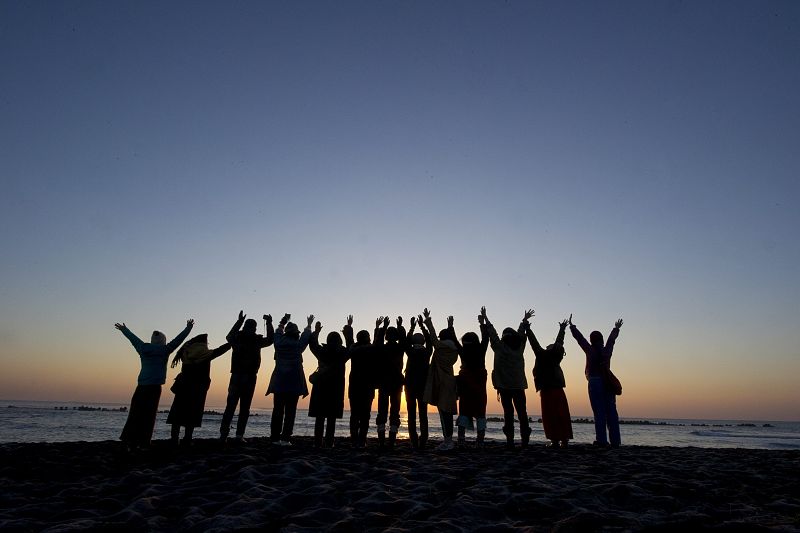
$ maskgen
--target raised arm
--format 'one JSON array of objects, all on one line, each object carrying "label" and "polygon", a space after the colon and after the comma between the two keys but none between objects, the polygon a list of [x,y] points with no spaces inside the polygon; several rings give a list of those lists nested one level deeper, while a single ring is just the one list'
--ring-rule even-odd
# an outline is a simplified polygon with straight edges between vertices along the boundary
[{"label": "raised arm", "polygon": [[494,327],[488,317],[485,306],[481,307],[481,316],[483,317],[483,321],[486,327],[487,332],[489,336],[490,343],[493,348],[499,345],[501,341]]},{"label": "raised arm", "polygon": [[424,324],[429,333],[429,337],[432,345],[437,346],[438,340],[432,320],[430,312],[426,307],[423,312],[424,320]]},{"label": "raised arm", "polygon": [[388,325],[389,319],[388,317],[381,316],[376,319],[376,323],[373,338],[373,345],[378,346],[383,345],[385,336],[386,326]]},{"label": "raised arm", "polygon": [[568,320],[569,327],[572,334],[574,338],[578,343],[581,348],[585,351],[589,349],[590,345],[582,334],[578,329],[572,322],[572,313]]},{"label": "raised arm", "polygon": [[529,323],[526,324],[525,333],[528,341],[536,356],[542,356],[545,352],[532,330]]},{"label": "raised arm", "polygon": [[299,340],[299,348],[300,352],[304,351],[310,341],[311,335],[312,334],[311,325],[314,320],[314,315],[309,315],[307,318],[307,325],[301,334]]},{"label": "raised arm", "polygon": [[568,322],[566,319],[559,323],[559,331],[555,340],[555,344],[563,346],[565,337],[565,332]]},{"label": "raised arm", "polygon": [[240,330],[246,316],[241,309],[238,316],[236,321],[229,332],[226,336],[226,341],[230,343],[234,340],[236,335]]},{"label": "raised arm", "polygon": [[194,322],[193,318],[186,321],[186,326],[182,332],[167,344],[168,353],[170,353],[179,347],[189,334],[193,327]]},{"label": "raised arm", "polygon": [[615,324],[615,326],[612,330],[608,337],[606,344],[606,348],[610,356],[611,354],[616,340],[620,332],[621,327],[623,322],[622,319],[618,319]]},{"label": "raised arm", "polygon": [[132,331],[128,329],[125,323],[116,323],[115,328],[121,331],[126,338],[128,339],[138,353],[142,349],[145,343],[135,335]]},{"label": "raised arm", "polygon": [[322,355],[322,348],[319,342],[319,334],[322,328],[321,322],[317,321],[313,332],[310,337],[309,343],[309,347],[313,355],[318,358]]},{"label": "raised arm", "polygon": [[353,315],[348,315],[346,323],[342,330],[345,340],[345,344],[348,349],[354,344],[354,334],[352,325],[353,321]]},{"label": "raised arm", "polygon": [[272,345],[274,342],[274,331],[273,322],[272,318],[270,314],[264,314],[263,318],[265,322],[266,336],[259,342],[259,347],[263,348]]},{"label": "raised arm", "polygon": [[230,343],[226,343],[216,348],[211,351],[211,355],[209,359],[212,360],[224,354],[231,349]]}]

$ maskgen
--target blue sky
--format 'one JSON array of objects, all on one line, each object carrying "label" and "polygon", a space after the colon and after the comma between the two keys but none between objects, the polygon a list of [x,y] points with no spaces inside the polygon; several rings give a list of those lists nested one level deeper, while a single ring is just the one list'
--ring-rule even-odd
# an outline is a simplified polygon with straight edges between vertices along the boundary
[{"label": "blue sky", "polygon": [[[353,312],[357,327],[368,328],[378,314],[410,316],[429,306],[438,324],[453,313],[459,333],[478,328],[474,317],[484,304],[497,324],[515,325],[526,307],[536,308],[535,332],[552,338],[557,320],[574,313],[579,327],[608,331],[617,317],[626,319],[614,365],[625,385],[621,415],[796,419],[800,396],[792,380],[800,371],[795,338],[800,297],[797,199],[800,173],[800,6],[792,2],[575,2],[555,4],[512,2],[427,2],[53,3],[5,2],[0,5],[0,177],[5,192],[0,199],[0,296],[0,397],[127,402],[139,362],[112,324],[122,320],[142,336],[157,328],[175,334],[188,316],[220,344],[240,308],[252,316],[315,313],[329,329]],[[588,414],[580,351],[571,340],[564,365],[573,412]],[[216,362],[209,403],[224,399],[228,360]],[[258,381],[266,389],[271,349]]]}]

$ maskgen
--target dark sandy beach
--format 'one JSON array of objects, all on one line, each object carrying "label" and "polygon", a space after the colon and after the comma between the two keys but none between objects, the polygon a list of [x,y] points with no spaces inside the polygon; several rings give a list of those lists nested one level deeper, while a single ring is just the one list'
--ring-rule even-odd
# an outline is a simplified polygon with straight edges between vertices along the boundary
[{"label": "dark sandy beach", "polygon": [[293,448],[270,446],[263,438],[223,449],[215,441],[198,441],[190,452],[172,452],[165,442],[156,442],[152,450],[131,457],[115,442],[0,445],[0,531],[83,530],[223,531],[248,528],[287,531],[327,529],[343,531],[377,530],[484,531],[510,530],[607,531],[700,529],[800,531],[800,451],[635,447],[604,451],[580,444],[565,452],[539,447],[510,451],[495,443],[480,451],[469,449],[443,455],[431,451],[413,452],[404,441],[394,452],[380,452],[375,448],[353,453],[345,441],[334,450],[316,451],[308,438],[298,438]]}]

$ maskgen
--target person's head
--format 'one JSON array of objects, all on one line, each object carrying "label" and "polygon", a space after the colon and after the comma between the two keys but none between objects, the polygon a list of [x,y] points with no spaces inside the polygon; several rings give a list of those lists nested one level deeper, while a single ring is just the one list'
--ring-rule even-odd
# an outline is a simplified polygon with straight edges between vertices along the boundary
[{"label": "person's head", "polygon": [[604,339],[602,333],[598,331],[592,331],[590,335],[590,345],[601,348],[604,346]]},{"label": "person's head", "polygon": [[300,332],[298,326],[292,322],[288,322],[285,327],[284,334],[288,337],[297,340],[300,336]]},{"label": "person's head", "polygon": [[468,332],[462,336],[461,341],[463,345],[472,344],[476,344],[480,343],[478,335],[474,332]]},{"label": "person's head", "polygon": [[385,339],[390,342],[395,342],[399,340],[399,335],[398,331],[396,327],[391,326],[386,329],[385,335]]},{"label": "person's head", "polygon": [[339,347],[343,345],[342,338],[338,332],[333,331],[333,332],[328,333],[326,341],[328,346],[334,346]]},{"label": "person's head", "polygon": [[503,330],[501,340],[504,344],[513,350],[515,350],[519,348],[521,344],[521,339],[517,331],[512,328],[508,327]]},{"label": "person's head", "polygon": [[421,333],[414,333],[412,336],[412,344],[417,345],[421,345],[425,344],[425,338],[423,334]]},{"label": "person's head", "polygon": [[165,334],[159,331],[155,330],[151,336],[151,343],[157,345],[166,345],[167,342]]},{"label": "person's head", "polygon": [[366,330],[362,330],[357,333],[356,338],[357,343],[362,344],[369,344],[371,341],[370,335],[368,331]]},{"label": "person's head", "polygon": [[250,333],[255,333],[257,328],[257,324],[256,320],[252,319],[248,319],[244,322],[243,327],[243,332]]},{"label": "person's head", "polygon": [[566,353],[562,344],[558,344],[554,343],[547,346],[546,351],[553,354],[560,356],[562,356]]},{"label": "person's head", "polygon": [[439,340],[443,341],[447,340],[456,341],[456,339],[454,335],[450,329],[446,329],[442,329],[439,333],[438,338],[439,336]]}]

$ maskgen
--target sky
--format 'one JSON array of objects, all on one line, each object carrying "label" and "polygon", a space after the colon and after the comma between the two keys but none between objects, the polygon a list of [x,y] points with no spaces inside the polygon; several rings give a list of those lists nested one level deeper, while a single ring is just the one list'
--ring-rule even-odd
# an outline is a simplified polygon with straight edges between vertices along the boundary
[{"label": "sky", "polygon": [[[796,2],[527,2],[515,1],[254,2],[1,2],[0,18],[0,399],[127,403],[135,387],[139,357],[113,324],[122,321],[145,340],[155,328],[173,338],[191,317],[213,346],[222,344],[240,309],[253,318],[289,313],[300,323],[313,313],[330,332],[353,313],[356,329],[371,329],[378,315],[411,317],[430,307],[437,328],[452,314],[458,335],[475,330],[481,305],[498,327],[516,326],[527,308],[536,309],[532,328],[543,343],[555,337],[558,321],[570,316],[586,335],[595,328],[607,335],[617,317],[625,319],[612,364],[625,389],[617,404],[622,417],[800,420],[800,354],[796,337],[800,313],[800,209],[800,5]],[[568,337],[563,365],[572,415],[591,416],[580,348]],[[230,361],[228,354],[214,362],[207,406],[224,406]],[[264,396],[273,362],[266,348],[253,407],[269,408],[273,398]],[[531,377],[533,354],[527,349],[528,412],[540,413]],[[307,374],[317,366],[309,351],[303,358]],[[490,389],[489,412],[502,411]],[[173,398],[165,386],[162,404]]]}]

